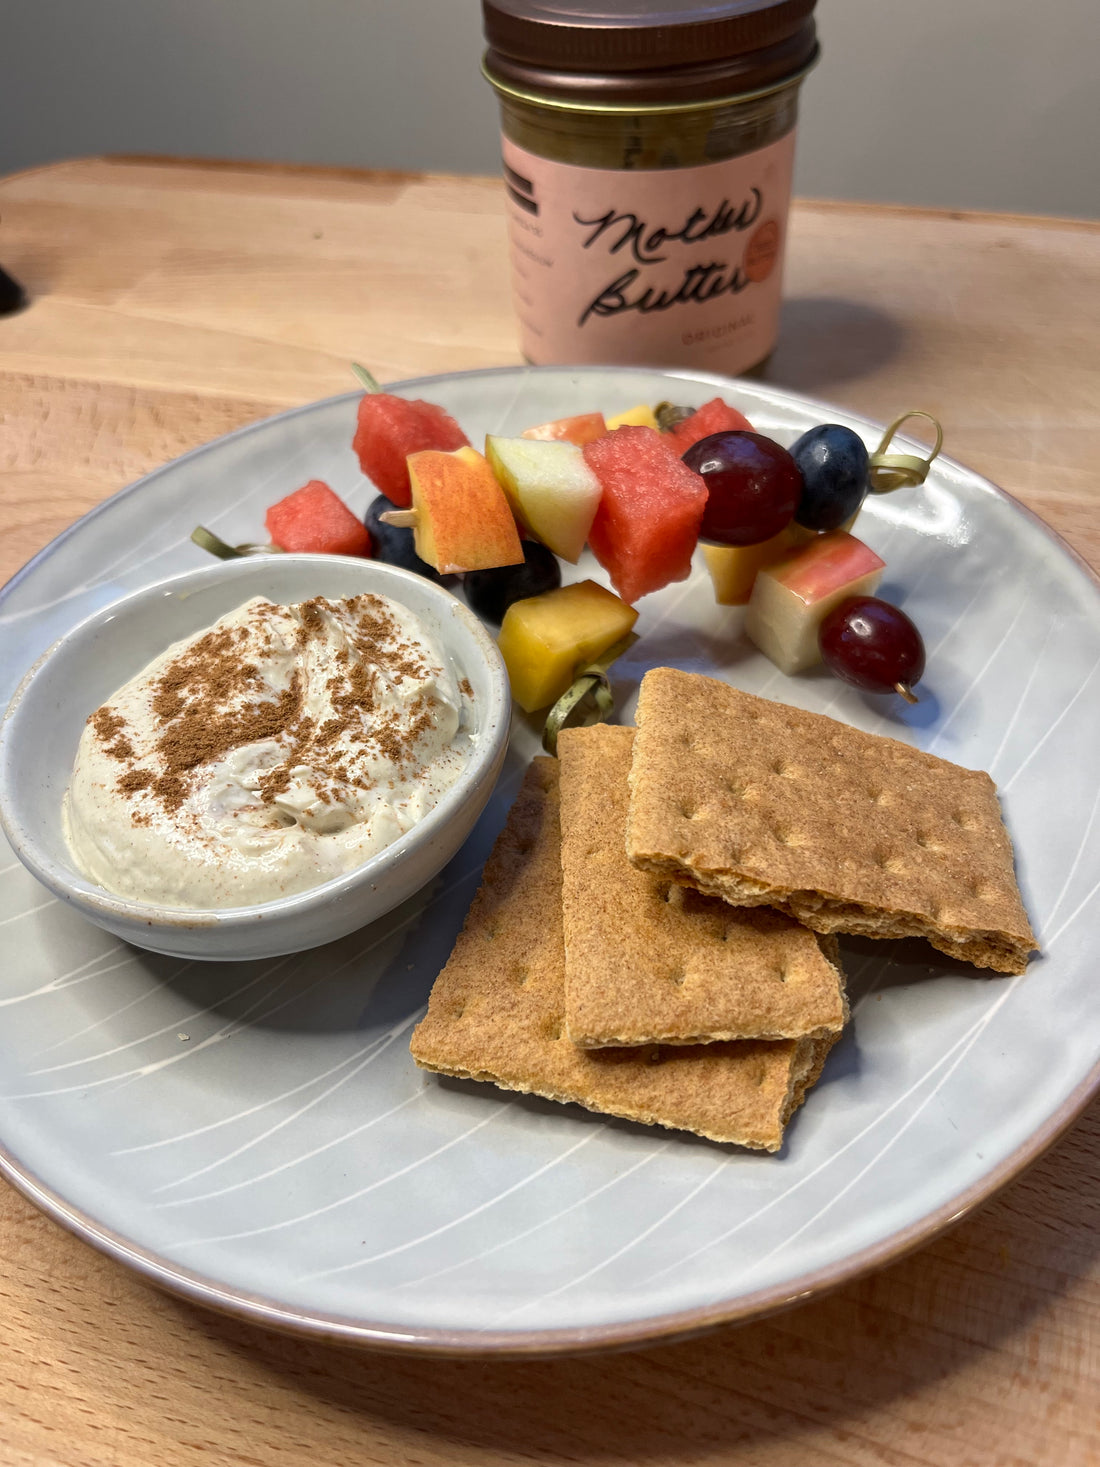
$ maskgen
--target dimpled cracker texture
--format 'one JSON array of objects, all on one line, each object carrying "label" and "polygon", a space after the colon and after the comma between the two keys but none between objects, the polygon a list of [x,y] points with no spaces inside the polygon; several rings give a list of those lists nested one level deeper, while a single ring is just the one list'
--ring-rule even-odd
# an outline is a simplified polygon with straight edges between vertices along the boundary
[{"label": "dimpled cracker texture", "polygon": [[835,961],[836,939],[819,938],[800,923],[768,908],[738,908],[631,865],[625,847],[633,729],[597,725],[562,732],[557,743],[560,763],[566,1023],[571,1040],[583,1046],[696,1043],[718,1040],[818,1037],[839,1032],[847,1018],[842,976],[819,944],[830,943]]},{"label": "dimpled cracker texture", "polygon": [[1011,841],[1003,824],[994,784],[986,773],[968,770],[891,739],[871,735],[817,714],[758,698],[703,676],[663,667],[646,673],[639,695],[627,842],[630,859],[643,868],[745,907],[764,903],[788,913],[819,932],[848,932],[883,938],[920,936],[953,957],[1002,972],[1022,973],[1036,944],[1015,881]]},{"label": "dimpled cracker texture", "polygon": [[729,1043],[691,1047],[582,1050],[569,1040],[564,1024],[564,948],[562,930],[558,761],[536,757],[485,869],[483,881],[450,958],[435,983],[426,1016],[413,1032],[410,1049],[419,1066],[446,1074],[483,1081],[640,1122],[691,1131],[711,1139],[774,1152],[781,1146],[785,1123],[819,1075],[832,1039]]}]

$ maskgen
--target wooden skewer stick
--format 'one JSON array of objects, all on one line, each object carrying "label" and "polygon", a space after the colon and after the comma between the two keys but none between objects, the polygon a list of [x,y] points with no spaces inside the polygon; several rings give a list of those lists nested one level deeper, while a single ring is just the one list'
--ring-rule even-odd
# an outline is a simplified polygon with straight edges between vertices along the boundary
[{"label": "wooden skewer stick", "polygon": [[379,516],[380,521],[394,527],[411,528],[415,529],[418,525],[420,520],[419,511],[413,508],[408,509],[399,509],[386,512]]}]

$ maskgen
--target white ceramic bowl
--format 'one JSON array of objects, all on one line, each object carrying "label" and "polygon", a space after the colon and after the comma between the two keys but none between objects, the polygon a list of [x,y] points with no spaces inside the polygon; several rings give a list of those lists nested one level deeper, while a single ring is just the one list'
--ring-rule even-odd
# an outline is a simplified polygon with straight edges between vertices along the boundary
[{"label": "white ceramic bowl", "polygon": [[[409,572],[375,561],[336,556],[272,555],[222,562],[154,584],[94,613],[57,642],[23,679],[0,727],[0,820],[19,859],[48,889],[104,929],[142,948],[193,959],[244,960],[300,951],[340,937],[380,917],[422,888],[461,847],[490,796],[505,757],[511,702],[507,677],[497,646],[475,615],[445,589]],[[350,873],[302,893],[247,907],[190,910],[122,900],[83,876],[74,864],[62,832],[61,807],[85,719],[172,642],[200,631],[250,597],[261,594],[282,605],[320,595],[335,598],[373,592],[394,598],[424,620],[473,689],[474,722],[468,766],[436,805],[412,830]]]}]

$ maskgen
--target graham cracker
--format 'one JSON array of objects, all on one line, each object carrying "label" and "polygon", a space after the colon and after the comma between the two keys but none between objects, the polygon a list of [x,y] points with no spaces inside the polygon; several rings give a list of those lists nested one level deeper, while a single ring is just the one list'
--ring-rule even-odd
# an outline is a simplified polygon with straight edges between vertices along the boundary
[{"label": "graham cracker", "polygon": [[1002,972],[1022,973],[1036,944],[1015,880],[1012,843],[1003,823],[994,783],[985,772],[966,769],[892,739],[868,734],[826,717],[750,695],[701,675],[661,667],[645,674],[639,695],[627,839],[628,855],[639,867],[742,906],[771,905],[819,932],[848,932],[883,938],[919,936],[953,957]]},{"label": "graham cracker", "polygon": [[418,1065],[438,1072],[478,1080],[648,1124],[691,1131],[711,1139],[774,1152],[781,1146],[785,1123],[818,1076],[833,1039],[718,1043],[713,1045],[582,1050],[568,1038],[565,1021],[558,761],[536,757],[485,869],[483,881],[450,958],[434,984],[427,1015],[413,1032],[410,1049]]},{"label": "graham cracker", "polygon": [[[562,731],[557,744],[560,763],[566,1027],[573,1042],[584,1047],[656,1043],[695,1044],[720,1040],[819,1037],[840,1032],[847,1015],[842,976],[835,964],[836,939],[819,938],[803,925],[766,907],[736,908],[630,864],[625,844],[633,729],[601,725]],[[833,961],[823,953],[821,942],[832,944]]]}]

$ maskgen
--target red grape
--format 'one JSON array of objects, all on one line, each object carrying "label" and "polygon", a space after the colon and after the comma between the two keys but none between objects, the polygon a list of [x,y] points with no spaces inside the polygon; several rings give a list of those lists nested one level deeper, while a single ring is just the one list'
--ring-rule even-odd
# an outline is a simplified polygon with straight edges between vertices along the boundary
[{"label": "red grape", "polygon": [[879,693],[898,692],[910,702],[917,702],[910,688],[919,681],[925,670],[925,648],[918,629],[909,617],[898,608],[878,598],[857,595],[844,600],[824,618],[819,629],[818,640],[823,659],[833,673],[843,680],[864,690]]},{"label": "red grape", "polygon": [[790,523],[803,491],[802,473],[788,452],[777,443],[755,432],[728,430],[710,435],[689,447],[682,460],[703,478],[709,492],[699,538],[725,545],[750,545],[772,538]]}]

